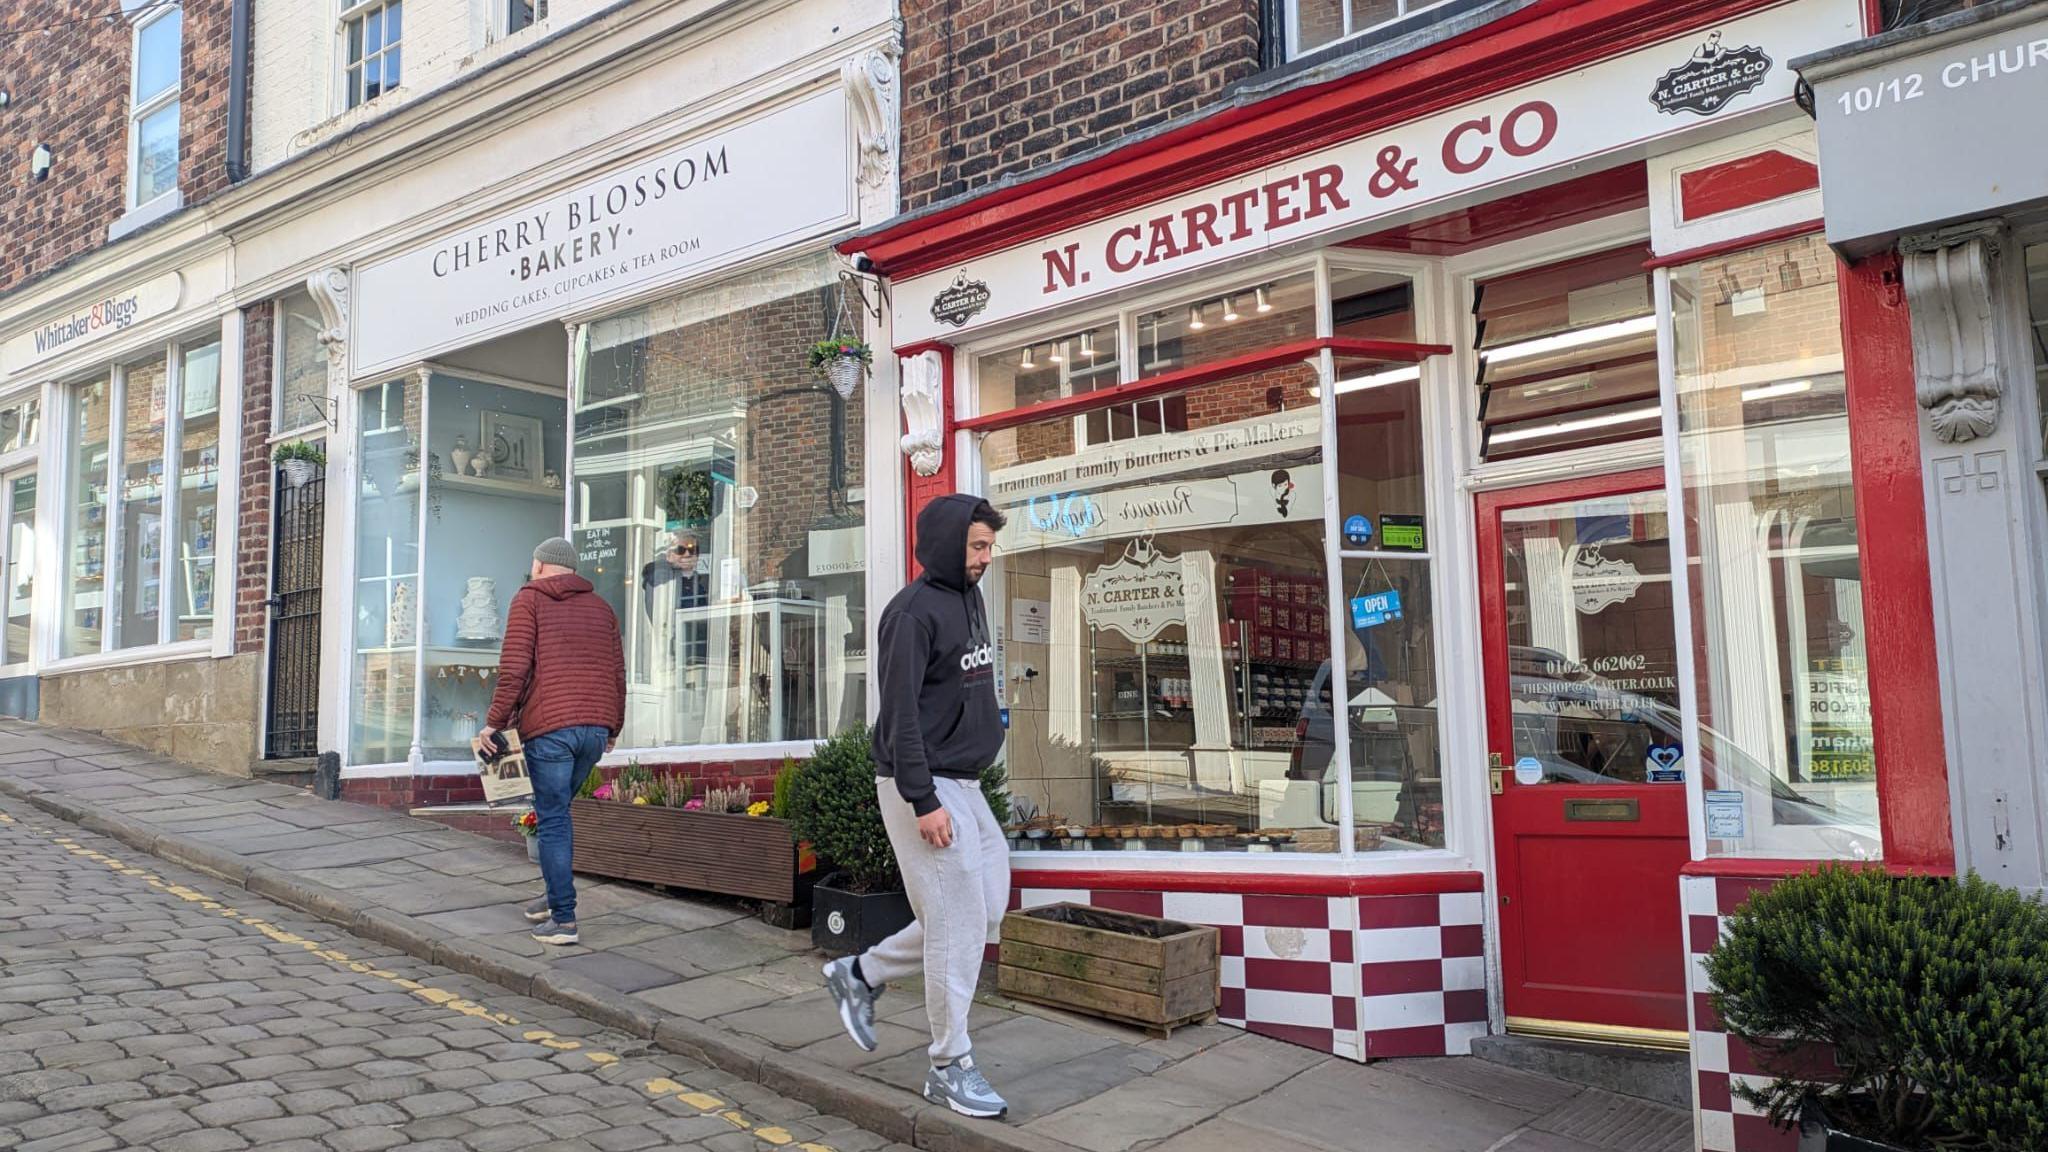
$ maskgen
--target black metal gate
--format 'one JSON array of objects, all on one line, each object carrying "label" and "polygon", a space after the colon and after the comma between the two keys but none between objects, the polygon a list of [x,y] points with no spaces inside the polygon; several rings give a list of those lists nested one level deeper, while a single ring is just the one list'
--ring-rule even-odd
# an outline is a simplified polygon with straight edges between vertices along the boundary
[{"label": "black metal gate", "polygon": [[272,543],[273,571],[272,579],[269,694],[266,752],[268,758],[308,757],[317,754],[324,527],[324,480],[316,478],[296,487],[283,483],[280,475],[274,477],[276,498]]}]

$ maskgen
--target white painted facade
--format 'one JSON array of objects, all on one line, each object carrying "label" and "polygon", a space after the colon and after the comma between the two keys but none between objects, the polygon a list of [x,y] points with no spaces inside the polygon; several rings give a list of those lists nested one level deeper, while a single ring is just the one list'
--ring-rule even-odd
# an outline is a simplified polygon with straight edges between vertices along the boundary
[{"label": "white painted facade", "polygon": [[[497,362],[463,364],[509,375],[518,360],[542,360],[556,376],[581,327],[604,316],[809,253],[824,253],[838,239],[897,211],[896,61],[901,33],[889,0],[765,0],[753,3],[554,0],[548,20],[505,39],[498,0],[407,0],[403,86],[340,116],[340,33],[321,5],[257,0],[253,128],[256,176],[231,199],[235,299],[245,306],[312,286],[329,334],[326,588],[353,588],[356,390],[431,369],[427,360],[365,364],[357,348],[380,335],[363,328],[393,314],[390,292],[452,292],[446,284],[391,279],[408,259],[472,228],[530,211],[689,146],[804,109],[818,139],[780,141],[785,150],[816,146],[820,180],[845,182],[845,210],[750,232],[766,239],[726,253],[715,219],[701,222],[712,258],[589,300],[571,296],[518,319],[526,329],[487,351]],[[867,603],[885,603],[901,579],[901,469],[890,438],[866,438]],[[352,604],[323,616],[320,748],[348,748],[356,622]],[[897,421],[893,360],[882,356],[854,398],[871,429]],[[812,745],[804,743],[661,748],[663,759],[727,761],[801,755]],[[469,765],[422,758],[417,748],[406,761],[346,763],[346,777],[474,771]],[[748,209],[772,216],[778,205],[761,196]],[[868,332],[878,348],[890,342],[885,328]]]},{"label": "white painted facade", "polygon": [[[258,172],[410,104],[471,73],[535,47],[552,35],[613,6],[608,0],[552,0],[547,17],[508,35],[507,0],[409,0],[403,8],[402,77],[400,88],[351,110],[347,107],[342,80],[345,47],[341,0],[256,0],[251,9],[251,85],[257,96],[251,110],[252,170]],[[685,12],[716,7],[699,0],[676,6]]]}]

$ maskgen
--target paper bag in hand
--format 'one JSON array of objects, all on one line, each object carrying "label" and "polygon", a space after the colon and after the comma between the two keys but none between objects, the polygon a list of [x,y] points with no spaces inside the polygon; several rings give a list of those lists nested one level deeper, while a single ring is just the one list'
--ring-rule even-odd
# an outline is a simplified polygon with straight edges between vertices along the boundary
[{"label": "paper bag in hand", "polygon": [[533,791],[520,738],[516,730],[507,729],[494,733],[498,748],[495,754],[478,753],[477,759],[485,800],[492,804],[531,796]]}]

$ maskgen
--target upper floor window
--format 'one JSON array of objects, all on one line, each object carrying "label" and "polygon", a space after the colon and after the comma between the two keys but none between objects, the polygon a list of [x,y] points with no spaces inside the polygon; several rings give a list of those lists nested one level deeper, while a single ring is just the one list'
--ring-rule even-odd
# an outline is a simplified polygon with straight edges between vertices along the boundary
[{"label": "upper floor window", "polygon": [[1433,6],[1442,0],[1285,0],[1288,58],[1293,59],[1349,37],[1398,20],[1420,10]]},{"label": "upper floor window", "polygon": [[175,4],[157,3],[146,6],[135,26],[130,106],[129,207],[140,206],[176,190],[179,155],[182,12]]},{"label": "upper floor window", "polygon": [[515,33],[546,19],[548,15],[548,0],[505,0],[506,18],[506,35]]},{"label": "upper floor window", "polygon": [[342,32],[345,43],[344,87],[346,107],[352,109],[398,87],[401,81],[401,46],[403,30],[403,0],[342,0]]}]

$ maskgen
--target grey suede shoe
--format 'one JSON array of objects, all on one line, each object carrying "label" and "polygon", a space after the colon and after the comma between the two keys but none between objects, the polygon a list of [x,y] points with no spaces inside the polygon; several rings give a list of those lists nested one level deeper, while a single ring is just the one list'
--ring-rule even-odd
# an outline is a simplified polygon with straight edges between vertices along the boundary
[{"label": "grey suede shoe", "polygon": [[942,1102],[956,1112],[974,1118],[1000,1118],[1007,1113],[1007,1102],[995,1092],[969,1055],[943,1067],[930,1068],[923,1093],[926,1099],[936,1103]]},{"label": "grey suede shoe", "polygon": [[878,1045],[874,1026],[875,1020],[874,1002],[877,993],[854,974],[852,958],[842,958],[826,965],[823,970],[827,985],[836,1004],[842,1023],[853,1042],[864,1052],[874,1052]]}]

